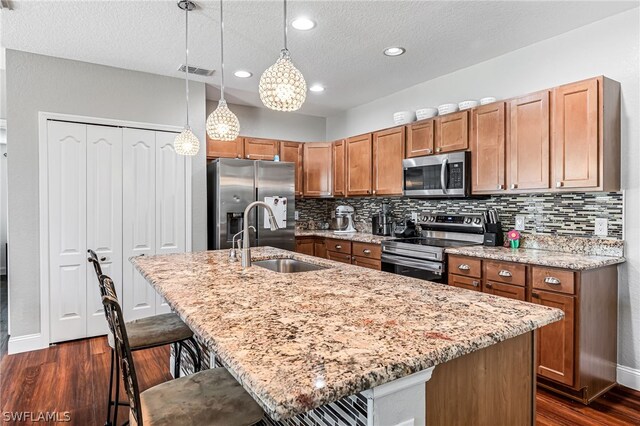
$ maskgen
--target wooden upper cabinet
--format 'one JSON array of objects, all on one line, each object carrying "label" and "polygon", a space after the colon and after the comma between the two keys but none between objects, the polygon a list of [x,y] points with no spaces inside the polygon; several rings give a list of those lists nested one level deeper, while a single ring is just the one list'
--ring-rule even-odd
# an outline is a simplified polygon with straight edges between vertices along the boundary
[{"label": "wooden upper cabinet", "polygon": [[244,156],[246,159],[257,160],[273,160],[275,155],[277,155],[279,150],[279,141],[267,139],[251,138],[244,138]]},{"label": "wooden upper cabinet", "polygon": [[517,191],[522,190],[550,189],[550,178],[549,174],[550,168],[550,122],[549,91],[543,91],[512,100],[510,104],[510,125],[507,151],[508,179],[509,189]]},{"label": "wooden upper cabinet", "polygon": [[207,144],[207,158],[243,158],[244,154],[244,137],[239,137],[232,141],[213,140],[207,136],[206,138]]},{"label": "wooden upper cabinet", "polygon": [[403,126],[373,133],[373,189],[372,191],[374,195],[403,195],[403,164],[405,144],[405,127]]},{"label": "wooden upper cabinet", "polygon": [[443,153],[455,151],[467,150],[469,146],[469,125],[468,121],[469,111],[463,111],[439,117],[435,120],[436,125],[435,132],[435,149],[436,153]]},{"label": "wooden upper cabinet", "polygon": [[406,127],[406,158],[410,158],[429,155],[433,154],[434,150],[434,135],[435,119],[427,121],[413,124]]},{"label": "wooden upper cabinet", "polygon": [[612,191],[618,191],[620,187],[620,84],[604,77],[599,77],[562,86],[553,89],[552,119],[553,179],[553,185],[556,189],[574,190],[578,189]]},{"label": "wooden upper cabinet", "polygon": [[506,102],[499,102],[478,107],[472,111],[471,150],[472,163],[471,167],[472,179],[472,193],[500,193],[506,188],[506,164],[505,160],[506,152]]},{"label": "wooden upper cabinet", "polygon": [[347,162],[346,177],[346,186],[347,196],[356,195],[368,195],[372,194],[372,138],[371,134],[366,134],[349,138],[346,141]]},{"label": "wooden upper cabinet", "polygon": [[303,144],[296,142],[284,142],[280,142],[280,161],[287,162],[291,162],[295,164],[295,195],[299,196],[303,194]]},{"label": "wooden upper cabinet", "polygon": [[343,197],[347,195],[346,190],[346,184],[345,180],[346,176],[346,140],[340,140],[333,143],[333,173],[332,171],[333,179],[333,195]]},{"label": "wooden upper cabinet", "polygon": [[332,143],[303,143],[304,159],[303,165],[304,175],[303,181],[304,187],[303,195],[310,197],[326,197],[331,196],[332,186]]}]

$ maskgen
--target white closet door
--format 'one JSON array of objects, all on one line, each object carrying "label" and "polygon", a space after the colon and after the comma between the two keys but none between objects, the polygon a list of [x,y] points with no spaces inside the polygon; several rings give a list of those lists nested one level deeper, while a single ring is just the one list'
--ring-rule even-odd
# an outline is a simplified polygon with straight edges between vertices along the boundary
[{"label": "white closet door", "polygon": [[122,295],[124,314],[127,321],[156,314],[156,293],[140,274],[135,269],[129,260],[131,256],[150,255],[155,254],[156,242],[156,215],[155,211],[156,185],[155,179],[156,159],[156,132],[152,131],[124,128],[123,133],[123,284]]},{"label": "white closet door", "polygon": [[[87,247],[93,249],[98,254],[103,272],[114,280],[118,296],[122,299],[122,169],[122,128],[87,125]],[[89,264],[87,268],[87,336],[106,334],[108,330],[94,268]]]},{"label": "white closet door", "polygon": [[73,123],[49,121],[47,124],[48,140],[49,229],[50,283],[50,336],[51,342],[75,339],[85,337],[87,329],[86,284],[87,259],[86,254],[86,125]]},{"label": "white closet door", "polygon": [[[176,154],[173,144],[176,134],[167,132],[156,132],[156,254],[168,254],[185,252],[186,242],[186,233],[185,156]],[[168,304],[158,295],[156,302],[156,314],[170,312]]]}]

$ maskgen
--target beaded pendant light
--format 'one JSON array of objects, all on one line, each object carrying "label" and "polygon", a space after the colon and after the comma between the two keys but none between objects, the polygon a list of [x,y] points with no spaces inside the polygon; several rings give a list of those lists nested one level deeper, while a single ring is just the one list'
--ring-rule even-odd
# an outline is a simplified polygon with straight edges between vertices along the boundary
[{"label": "beaded pendant light", "polygon": [[192,131],[189,124],[189,83],[188,72],[189,68],[188,61],[188,18],[189,12],[195,9],[195,3],[188,0],[183,0],[178,3],[178,7],[185,11],[185,75],[186,97],[186,124],[183,131],[178,135],[176,137],[174,141],[174,147],[177,154],[189,156],[193,156],[197,154],[200,146],[200,142],[196,135]]},{"label": "beaded pendant light", "polygon": [[284,47],[281,51],[280,57],[275,64],[265,70],[260,79],[259,86],[259,92],[261,100],[265,106],[271,109],[279,111],[294,111],[300,109],[306,98],[307,86],[304,78],[301,72],[293,65],[287,45],[287,13],[286,0],[284,0]]},{"label": "beaded pendant light", "polygon": [[238,137],[240,129],[239,121],[237,117],[228,107],[224,97],[224,36],[223,7],[222,0],[220,0],[221,56],[221,96],[216,110],[211,113],[207,119],[206,124],[206,130],[209,137],[215,140],[230,141],[234,140]]}]

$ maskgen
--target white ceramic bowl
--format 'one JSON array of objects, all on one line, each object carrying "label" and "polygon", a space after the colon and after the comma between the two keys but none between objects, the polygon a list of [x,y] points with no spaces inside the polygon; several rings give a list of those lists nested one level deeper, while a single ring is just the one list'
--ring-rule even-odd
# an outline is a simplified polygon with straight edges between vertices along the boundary
[{"label": "white ceramic bowl", "polygon": [[496,98],[494,97],[485,97],[481,99],[480,100],[480,105],[484,105],[492,103],[496,101]]},{"label": "white ceramic bowl", "polygon": [[479,105],[479,102],[475,100],[469,100],[461,102],[458,104],[459,110],[464,110],[468,109],[473,108]]},{"label": "white ceramic bowl", "polygon": [[415,121],[415,114],[411,111],[400,111],[393,114],[394,122],[397,125],[406,124]]},{"label": "white ceramic bowl", "polygon": [[458,105],[454,103],[450,103],[446,104],[443,104],[438,106],[438,115],[442,115],[458,111]]},{"label": "white ceramic bowl", "polygon": [[438,109],[433,107],[427,107],[429,108],[425,108],[416,110],[416,114],[417,120],[422,120],[434,117],[438,114]]}]

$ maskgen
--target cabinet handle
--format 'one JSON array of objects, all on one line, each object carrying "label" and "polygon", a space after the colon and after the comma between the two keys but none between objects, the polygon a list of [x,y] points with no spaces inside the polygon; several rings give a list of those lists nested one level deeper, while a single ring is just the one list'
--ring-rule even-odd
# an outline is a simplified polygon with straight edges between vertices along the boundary
[{"label": "cabinet handle", "polygon": [[251,155],[249,154],[247,154],[247,159],[250,159],[251,157]]},{"label": "cabinet handle", "polygon": [[556,187],[559,188],[563,187],[563,182],[561,181],[557,181],[556,183]]},{"label": "cabinet handle", "polygon": [[498,190],[502,190],[503,189],[503,185],[502,184],[498,184],[497,187]]},{"label": "cabinet handle", "polygon": [[[354,261],[356,260],[355,256],[351,256],[351,260]],[[347,257],[349,257],[348,255]]]},{"label": "cabinet handle", "polygon": [[469,270],[471,269],[469,265],[465,264],[460,264],[458,267],[459,270]]},{"label": "cabinet handle", "polygon": [[531,294],[533,298],[538,298],[540,297],[538,293],[532,292],[532,294]]},{"label": "cabinet handle", "polygon": [[437,149],[436,147],[436,152],[441,152],[442,148],[438,147]]},{"label": "cabinet handle", "polygon": [[511,188],[510,186],[511,189],[516,189],[517,188],[517,184],[511,184]]},{"label": "cabinet handle", "polygon": [[472,280],[472,284],[474,287],[478,287],[479,286],[479,282],[474,280],[473,282]]},{"label": "cabinet handle", "polygon": [[372,251],[368,249],[364,249],[363,252],[365,254],[370,254],[371,252]]},{"label": "cabinet handle", "polygon": [[432,149],[429,148],[425,151],[427,151],[427,154],[431,154],[432,153]]},{"label": "cabinet handle", "polygon": [[510,271],[504,270],[500,270],[498,274],[499,276],[506,277],[512,277],[512,273]]},{"label": "cabinet handle", "polygon": [[492,284],[488,282],[486,284],[487,289],[488,288],[492,288]]},{"label": "cabinet handle", "polygon": [[106,261],[108,259],[105,257],[101,257],[99,260],[102,262]]},{"label": "cabinet handle", "polygon": [[342,249],[342,246],[341,245],[337,245],[334,247],[338,250]]},{"label": "cabinet handle", "polygon": [[545,277],[544,282],[548,284],[555,285],[560,285],[561,283],[561,282],[558,278],[549,276],[547,277]]}]

